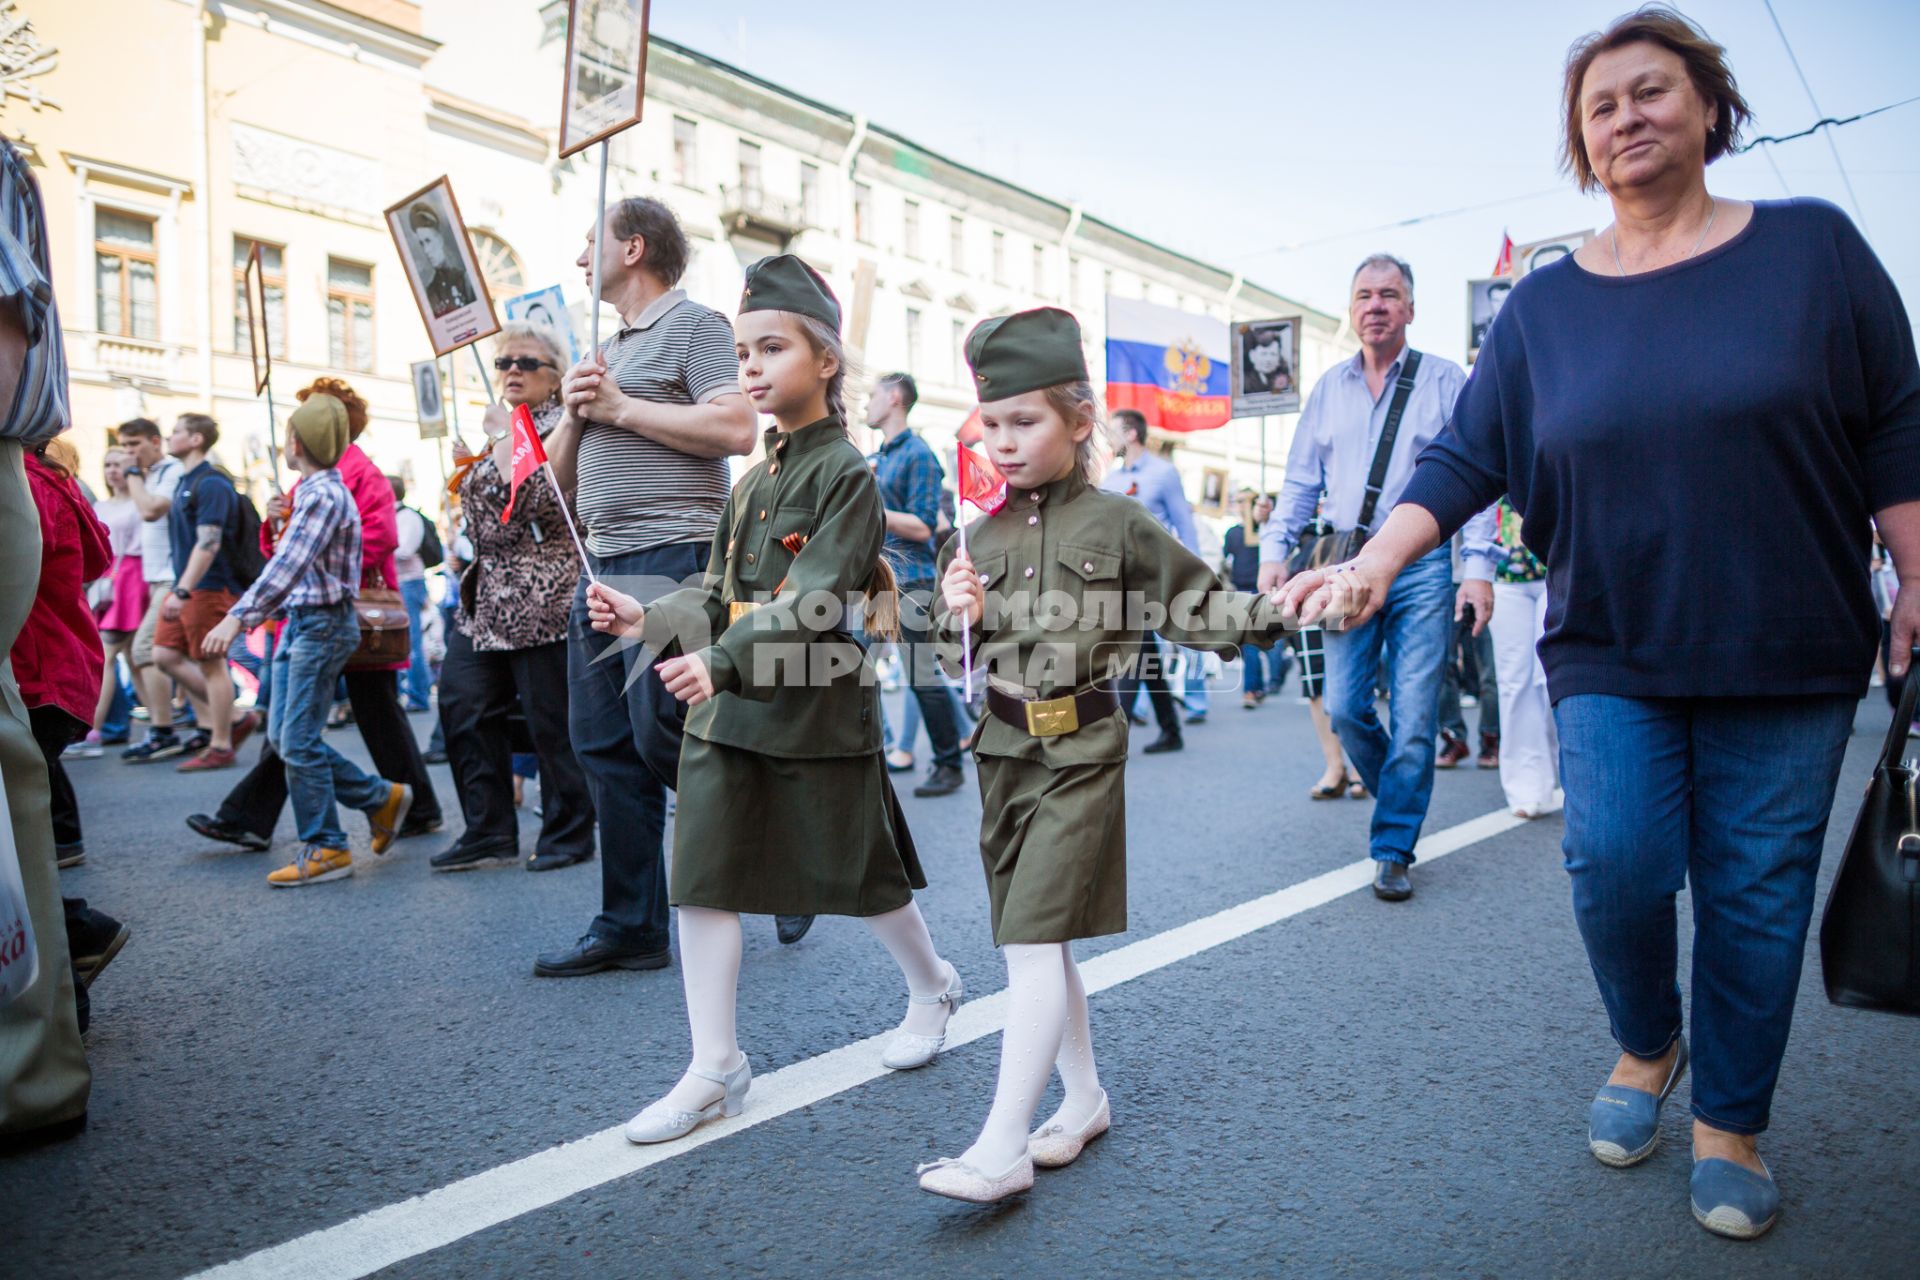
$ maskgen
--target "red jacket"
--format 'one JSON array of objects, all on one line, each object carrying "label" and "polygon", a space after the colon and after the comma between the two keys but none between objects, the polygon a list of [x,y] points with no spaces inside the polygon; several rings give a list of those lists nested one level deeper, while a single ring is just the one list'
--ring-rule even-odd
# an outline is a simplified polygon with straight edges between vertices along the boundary
[{"label": "red jacket", "polygon": [[40,577],[31,612],[11,651],[14,672],[27,707],[55,705],[89,726],[92,722],[102,683],[104,662],[101,637],[85,596],[85,583],[107,574],[113,562],[108,533],[71,477],[63,477],[35,455],[27,454],[24,462],[38,514],[43,546]]},{"label": "red jacket", "polygon": [[[394,555],[398,544],[396,503],[391,485],[384,474],[356,444],[351,443],[336,465],[342,480],[353,498],[362,522],[362,587],[378,585],[399,589]],[[261,523],[262,553],[272,556],[276,531],[270,521]],[[297,481],[286,491],[286,510],[291,511],[293,497],[298,485]],[[388,669],[404,670],[410,663],[401,662]]]}]

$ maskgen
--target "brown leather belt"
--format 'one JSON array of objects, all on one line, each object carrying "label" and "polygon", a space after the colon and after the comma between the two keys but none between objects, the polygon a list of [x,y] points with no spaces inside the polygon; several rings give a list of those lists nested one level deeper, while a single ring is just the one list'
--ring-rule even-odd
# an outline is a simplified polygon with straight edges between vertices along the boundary
[{"label": "brown leather belt", "polygon": [[1119,701],[1111,685],[1103,683],[1073,694],[1050,699],[1022,699],[989,685],[986,691],[987,708],[1002,721],[1035,737],[1048,737],[1068,734],[1108,716],[1119,708]]}]

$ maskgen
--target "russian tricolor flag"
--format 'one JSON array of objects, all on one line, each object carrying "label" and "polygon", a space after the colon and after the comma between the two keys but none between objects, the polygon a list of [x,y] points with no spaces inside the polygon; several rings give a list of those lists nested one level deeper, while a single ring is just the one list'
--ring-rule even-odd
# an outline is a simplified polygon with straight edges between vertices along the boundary
[{"label": "russian tricolor flag", "polygon": [[1229,336],[1226,322],[1139,300],[1106,296],[1107,410],[1135,409],[1144,415],[1149,425],[1177,433],[1216,428],[1230,420]]}]

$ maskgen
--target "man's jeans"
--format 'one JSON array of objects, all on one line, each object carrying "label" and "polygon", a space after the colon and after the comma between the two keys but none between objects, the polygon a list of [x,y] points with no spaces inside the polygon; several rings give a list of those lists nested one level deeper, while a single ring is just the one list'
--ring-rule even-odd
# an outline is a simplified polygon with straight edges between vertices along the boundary
[{"label": "man's jeans", "polygon": [[304,844],[346,850],[349,842],[336,810],[336,802],[365,812],[378,808],[390,795],[390,784],[361,770],[326,743],[323,734],[336,683],[360,640],[360,629],[351,601],[335,605],[290,608],[270,668],[271,695],[267,734],[283,763],[299,836]]},{"label": "man's jeans", "polygon": [[[1395,581],[1380,612],[1355,630],[1324,633],[1327,702],[1334,728],[1368,790],[1376,797],[1369,852],[1375,860],[1411,863],[1433,788],[1437,705],[1443,664],[1452,627],[1453,590],[1449,550],[1445,546],[1413,563]],[[1389,680],[1391,732],[1380,722],[1373,693],[1379,678],[1383,644],[1390,653]]]},{"label": "man's jeans", "polygon": [[[928,638],[929,610],[933,592],[932,581],[920,581],[900,586],[901,603],[900,634],[898,643],[907,695],[916,702],[927,731],[934,767],[959,767],[961,762],[960,731],[954,708],[955,699],[949,693]],[[912,752],[911,737],[901,748]]]},{"label": "man's jeans", "polygon": [[[1463,740],[1468,740],[1468,731],[1461,702],[1462,682],[1470,673],[1475,685],[1473,691],[1478,701],[1478,721],[1480,733],[1500,735],[1499,697],[1496,664],[1490,627],[1474,638],[1470,626],[1463,622],[1453,624],[1453,646],[1443,667],[1438,716],[1438,728]],[[1474,660],[1474,670],[1468,674],[1461,659],[1469,648]]]},{"label": "man's jeans", "polygon": [[1653,699],[1587,694],[1564,697],[1556,706],[1566,804],[1564,849],[1575,913],[1617,1043],[1635,1056],[1659,1057],[1682,1029],[1682,1002],[1677,984],[1676,893],[1691,883],[1694,920],[1692,976],[1692,1111],[1716,1128],[1749,1134],[1764,1131],[1790,1028],[1826,828],[1856,704],[1852,697]]},{"label": "man's jeans", "polygon": [[403,689],[409,710],[429,706],[432,686],[432,672],[425,653],[423,619],[429,604],[427,585],[424,579],[401,580],[398,585],[410,622],[411,654],[410,666],[404,674]]},{"label": "man's jeans", "polygon": [[[663,845],[667,790],[675,788],[686,707],[666,691],[653,667],[659,656],[643,646],[629,645],[602,663],[594,661],[617,642],[589,626],[585,598],[588,581],[581,575],[568,628],[569,727],[576,755],[586,774],[600,826],[603,903],[590,931],[621,947],[644,952],[663,952],[669,947],[669,916]],[[588,556],[595,575],[646,604],[696,578],[705,562],[708,543],[686,542],[608,557]]]}]

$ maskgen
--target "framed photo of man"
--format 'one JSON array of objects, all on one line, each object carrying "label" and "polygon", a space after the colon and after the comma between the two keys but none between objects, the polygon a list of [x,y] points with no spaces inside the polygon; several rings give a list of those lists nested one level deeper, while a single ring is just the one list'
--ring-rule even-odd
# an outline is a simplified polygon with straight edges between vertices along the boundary
[{"label": "framed photo of man", "polygon": [[419,435],[422,440],[442,439],[447,435],[446,411],[442,391],[438,360],[415,362],[409,367],[415,396]]},{"label": "framed photo of man", "polygon": [[1468,311],[1469,319],[1468,364],[1473,363],[1515,282],[1510,276],[1468,281]]},{"label": "framed photo of man", "polygon": [[1230,327],[1230,390],[1232,414],[1238,418],[1299,411],[1301,403],[1299,387],[1299,337],[1302,318],[1293,317],[1233,322]]},{"label": "framed photo of man", "polygon": [[248,326],[249,346],[256,396],[266,388],[271,376],[271,352],[261,247],[258,242],[252,242],[243,275],[243,294]]},{"label": "framed photo of man", "polygon": [[388,208],[384,213],[436,355],[444,355],[499,330],[492,302],[448,179],[443,176]]},{"label": "framed photo of man", "polygon": [[640,121],[643,107],[649,9],[649,0],[568,0],[568,40],[558,156],[564,159]]},{"label": "framed photo of man", "polygon": [[503,306],[509,322],[523,321],[551,330],[573,363],[581,359],[581,350],[561,286],[556,284],[542,289],[528,292],[506,300]]}]

